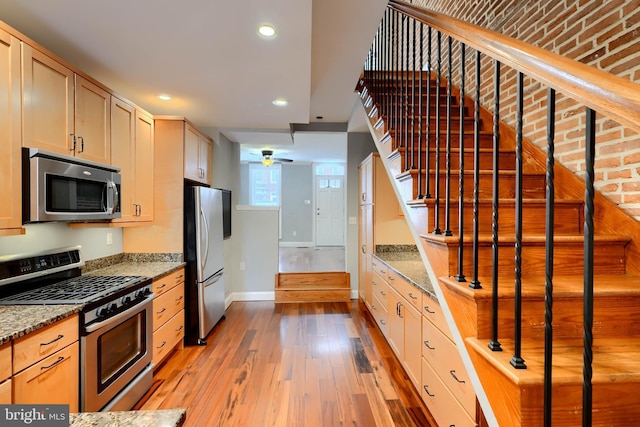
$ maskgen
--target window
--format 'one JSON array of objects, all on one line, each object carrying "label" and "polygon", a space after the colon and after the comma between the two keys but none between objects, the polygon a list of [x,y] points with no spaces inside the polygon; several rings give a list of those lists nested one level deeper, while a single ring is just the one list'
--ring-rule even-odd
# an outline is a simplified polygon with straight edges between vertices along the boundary
[{"label": "window", "polygon": [[338,163],[334,164],[330,163],[322,163],[320,164],[316,164],[315,169],[315,175],[335,175],[344,176],[345,168],[344,164],[340,164]]},{"label": "window", "polygon": [[251,205],[260,206],[280,206],[281,202],[281,193],[282,173],[280,164],[274,164],[268,168],[260,163],[249,163],[250,188],[251,198]]}]

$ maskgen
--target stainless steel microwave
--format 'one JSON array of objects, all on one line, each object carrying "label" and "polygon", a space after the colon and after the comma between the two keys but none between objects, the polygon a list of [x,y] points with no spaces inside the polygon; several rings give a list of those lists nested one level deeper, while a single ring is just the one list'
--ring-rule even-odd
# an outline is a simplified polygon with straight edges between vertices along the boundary
[{"label": "stainless steel microwave", "polygon": [[120,192],[121,178],[118,168],[72,157],[52,153],[37,149],[23,148],[23,222],[110,220],[121,217],[120,204]]}]

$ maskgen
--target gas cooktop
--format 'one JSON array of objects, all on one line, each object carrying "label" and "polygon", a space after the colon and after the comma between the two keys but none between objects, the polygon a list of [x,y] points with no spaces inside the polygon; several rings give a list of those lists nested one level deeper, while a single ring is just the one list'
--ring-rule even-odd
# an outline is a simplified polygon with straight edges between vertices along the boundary
[{"label": "gas cooktop", "polygon": [[0,299],[0,305],[28,305],[51,304],[84,304],[101,299],[108,295],[127,288],[132,287],[150,279],[143,276],[90,276],[80,276],[53,283],[39,288],[33,289]]}]

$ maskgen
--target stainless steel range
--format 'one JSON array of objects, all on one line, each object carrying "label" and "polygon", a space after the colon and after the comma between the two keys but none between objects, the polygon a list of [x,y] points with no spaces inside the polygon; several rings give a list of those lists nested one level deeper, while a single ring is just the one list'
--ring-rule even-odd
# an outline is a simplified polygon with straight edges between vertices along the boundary
[{"label": "stainless steel range", "polygon": [[80,267],[84,265],[80,252],[80,246],[0,258],[0,305],[19,305],[66,304],[81,305],[80,320],[80,411],[129,410],[152,385],[152,301],[155,296],[152,292],[151,279],[143,276],[111,276],[81,275]]}]

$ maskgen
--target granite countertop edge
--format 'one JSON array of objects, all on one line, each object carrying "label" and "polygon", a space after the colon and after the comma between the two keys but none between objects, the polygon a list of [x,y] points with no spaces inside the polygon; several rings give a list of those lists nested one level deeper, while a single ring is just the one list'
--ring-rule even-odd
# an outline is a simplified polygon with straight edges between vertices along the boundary
[{"label": "granite countertop edge", "polygon": [[97,412],[75,413],[70,414],[70,427],[113,427],[138,425],[138,426],[161,427],[178,427],[183,425],[186,418],[186,409],[180,408],[178,409],[152,410],[128,411],[104,412]]},{"label": "granite countertop edge", "polygon": [[433,300],[437,302],[438,300],[432,285],[429,279],[423,262],[418,251],[379,251],[373,254],[376,258],[402,277]]}]

